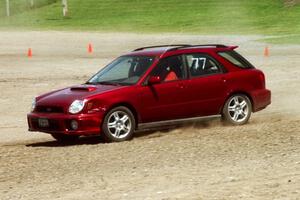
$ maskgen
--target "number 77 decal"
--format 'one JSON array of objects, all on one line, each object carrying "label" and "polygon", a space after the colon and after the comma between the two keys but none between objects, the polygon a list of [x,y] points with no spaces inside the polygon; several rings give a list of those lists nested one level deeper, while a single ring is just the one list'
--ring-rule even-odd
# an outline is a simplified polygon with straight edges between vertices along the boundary
[{"label": "number 77 decal", "polygon": [[200,66],[201,61],[202,63],[202,67],[200,68],[204,69],[205,67],[206,62],[206,58],[192,58],[192,62],[193,64],[195,60],[195,65],[196,65],[195,69],[198,69]]}]

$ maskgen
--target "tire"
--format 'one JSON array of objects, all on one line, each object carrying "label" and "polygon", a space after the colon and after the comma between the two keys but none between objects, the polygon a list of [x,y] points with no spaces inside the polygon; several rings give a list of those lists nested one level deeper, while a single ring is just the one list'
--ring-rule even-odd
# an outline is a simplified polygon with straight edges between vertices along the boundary
[{"label": "tire", "polygon": [[132,139],[135,130],[136,124],[134,116],[130,110],[127,107],[122,106],[114,108],[107,113],[104,119],[102,126],[102,136],[106,142],[120,142]]},{"label": "tire", "polygon": [[222,114],[223,118],[228,124],[237,125],[242,125],[247,123],[251,115],[252,111],[252,105],[250,100],[246,95],[240,94],[235,94],[230,97],[226,102],[223,108]]},{"label": "tire", "polygon": [[78,140],[79,136],[75,135],[71,135],[59,134],[51,134],[53,138],[57,140],[59,142],[63,143],[72,142],[76,142]]}]

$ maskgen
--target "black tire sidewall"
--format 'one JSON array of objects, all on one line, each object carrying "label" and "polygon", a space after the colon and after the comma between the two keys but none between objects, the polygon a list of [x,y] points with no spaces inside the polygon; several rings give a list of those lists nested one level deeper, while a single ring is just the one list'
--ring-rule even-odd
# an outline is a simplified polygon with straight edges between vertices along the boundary
[{"label": "black tire sidewall", "polygon": [[[246,95],[242,94],[237,94],[230,96],[227,100],[223,108],[222,113],[223,118],[228,124],[237,125],[241,125],[246,124],[251,116],[252,110],[252,104],[250,100]],[[231,119],[231,118],[228,111],[228,105],[230,102],[232,98],[237,97],[235,96],[239,96],[244,98],[247,103],[249,111],[247,118],[241,122],[237,122]]]},{"label": "black tire sidewall", "polygon": [[[108,142],[120,142],[132,139],[136,125],[135,119],[133,114],[129,108],[123,106],[119,106],[112,109],[106,114],[102,124],[102,130],[101,134],[105,141]],[[109,116],[114,112],[116,112],[117,111],[121,111],[126,113],[129,117],[131,121],[131,129],[127,136],[123,138],[116,138],[109,132],[108,127],[107,125]]]}]

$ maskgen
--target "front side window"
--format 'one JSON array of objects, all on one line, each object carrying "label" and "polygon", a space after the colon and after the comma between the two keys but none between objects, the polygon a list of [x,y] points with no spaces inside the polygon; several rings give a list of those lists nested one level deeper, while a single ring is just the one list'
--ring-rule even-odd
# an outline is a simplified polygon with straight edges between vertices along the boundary
[{"label": "front side window", "polygon": [[213,74],[221,73],[222,71],[219,65],[209,56],[205,54],[188,54],[187,56],[186,54],[186,59],[188,67],[191,77],[195,77]]},{"label": "front side window", "polygon": [[87,83],[90,84],[120,84],[129,85],[137,83],[138,81],[141,77],[151,65],[154,61],[154,57],[142,56],[123,56],[118,58],[114,61],[108,65],[102,70],[92,77]]},{"label": "front side window", "polygon": [[239,54],[237,52],[233,51],[223,51],[225,52],[220,52],[218,53],[219,55],[227,60],[236,66],[240,68],[248,69],[249,68],[254,68],[253,65],[252,65],[244,58]]},{"label": "front side window", "polygon": [[153,71],[151,75],[154,76],[159,76],[163,83],[164,82],[179,80],[184,79],[186,76],[185,69],[184,71],[184,66],[182,58],[182,56],[172,56],[165,58],[160,61]]}]

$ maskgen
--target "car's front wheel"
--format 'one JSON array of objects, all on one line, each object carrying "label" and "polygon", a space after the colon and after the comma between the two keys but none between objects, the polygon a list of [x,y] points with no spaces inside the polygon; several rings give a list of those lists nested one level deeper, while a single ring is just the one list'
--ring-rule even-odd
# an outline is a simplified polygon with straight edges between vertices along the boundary
[{"label": "car's front wheel", "polygon": [[247,123],[251,115],[252,110],[252,106],[251,102],[247,96],[242,94],[234,94],[236,95],[232,95],[226,102],[223,109],[223,119],[227,122],[234,125],[241,125]]},{"label": "car's front wheel", "polygon": [[102,135],[106,141],[111,142],[121,142],[126,140],[130,140],[133,136],[133,135],[135,128],[135,120],[134,116],[130,110],[127,107],[121,106],[113,109],[108,112],[105,117],[102,126]]}]

